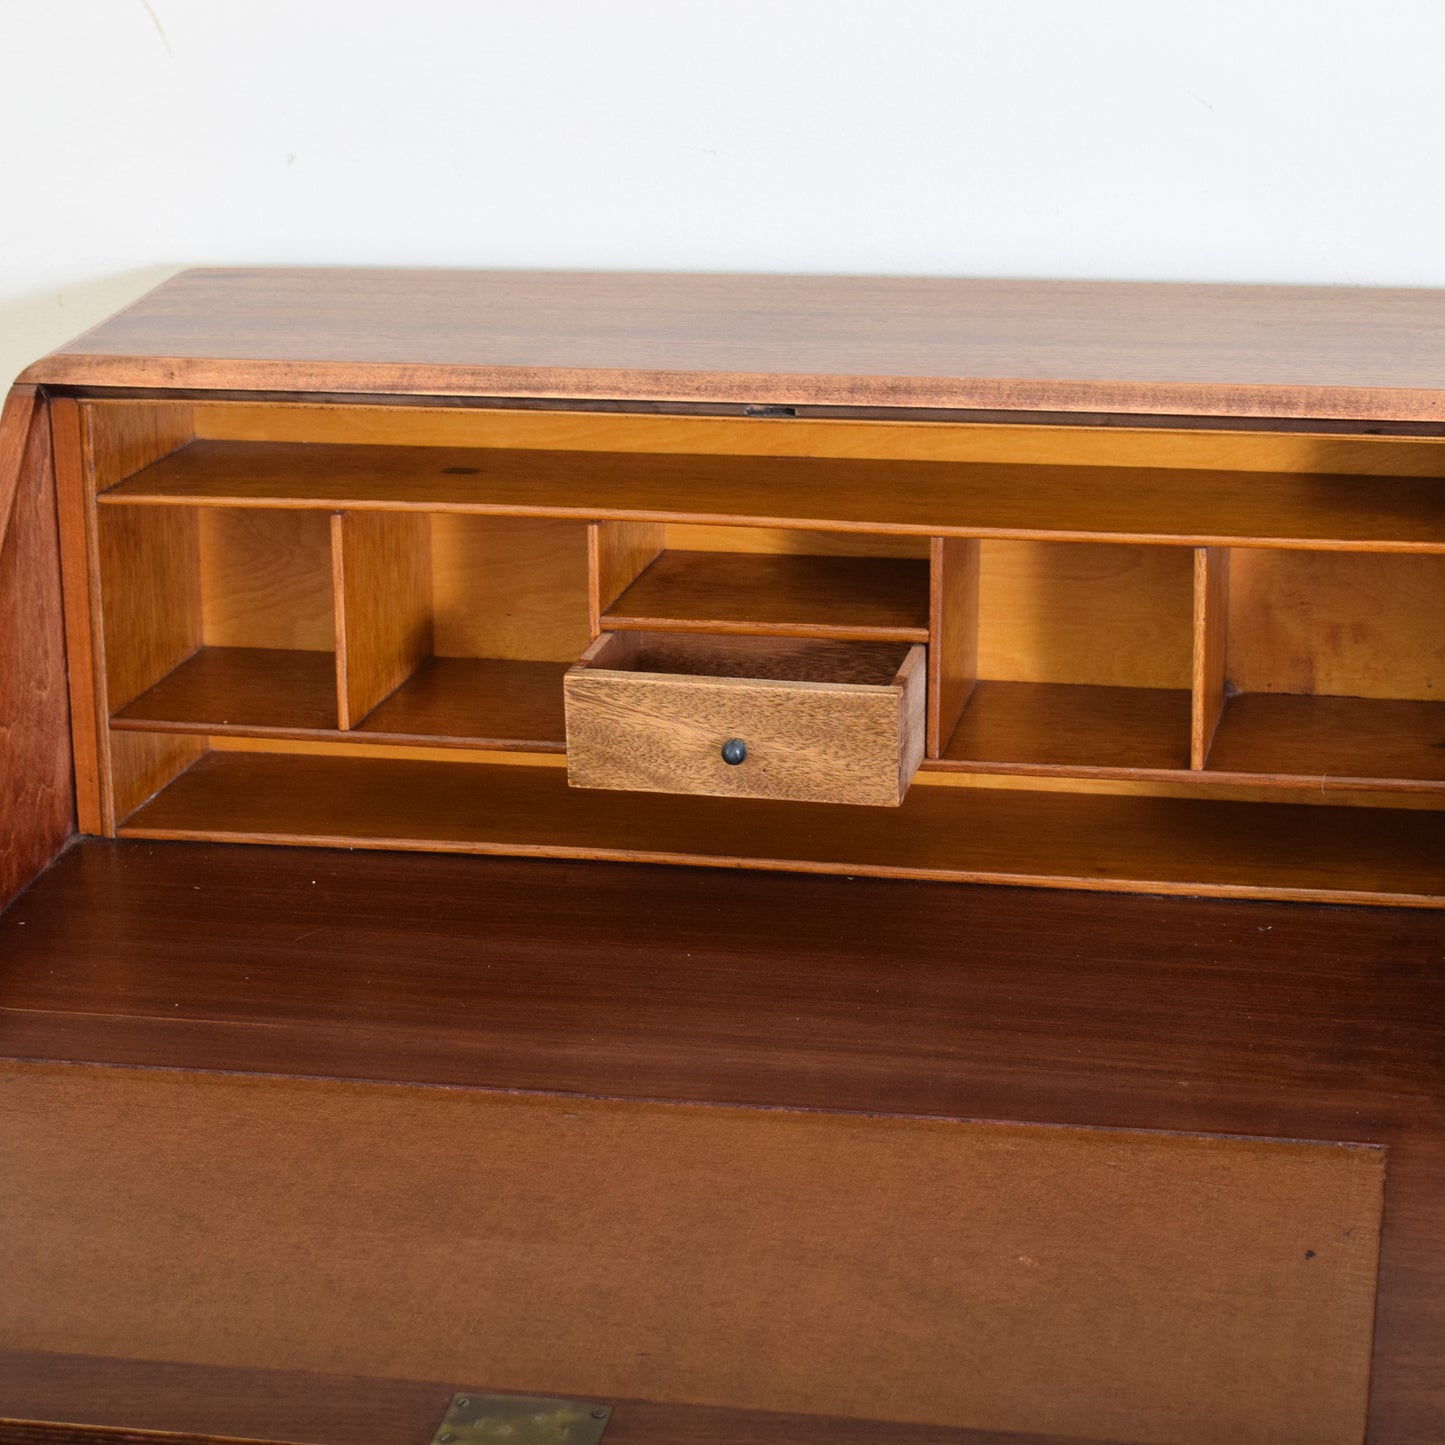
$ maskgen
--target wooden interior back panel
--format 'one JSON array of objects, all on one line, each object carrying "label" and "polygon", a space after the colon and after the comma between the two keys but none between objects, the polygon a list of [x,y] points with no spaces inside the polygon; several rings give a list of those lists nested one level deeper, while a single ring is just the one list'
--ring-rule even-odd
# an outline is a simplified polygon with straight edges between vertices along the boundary
[{"label": "wooden interior back panel", "polygon": [[160,680],[202,644],[203,624],[200,530],[194,508],[167,509],[111,509],[98,519],[99,571],[107,711],[117,711]]},{"label": "wooden interior back panel", "polygon": [[980,544],[978,676],[985,679],[1188,689],[1191,676],[1192,561],[1188,548],[986,540]]},{"label": "wooden interior back panel", "polygon": [[[1152,467],[1187,470],[1200,468],[1365,476],[1445,476],[1445,449],[1439,437],[1330,434],[1301,422],[1284,431],[1215,423],[1206,429],[1184,417],[1167,426],[1140,424],[1141,418],[1069,418],[1078,425],[1059,425],[1057,418],[906,420],[785,418],[671,414],[548,407],[544,409],[469,408],[306,401],[251,402],[205,398],[193,408],[196,436],[219,440],[555,449],[588,452],[660,452],[678,454],[778,455],[962,461],[1042,465]],[[92,410],[134,404],[91,402]]]},{"label": "wooden interior back panel", "polygon": [[1430,700],[1445,700],[1445,557],[1382,557],[1360,554],[1333,555],[1233,549],[1229,591],[1228,680],[1241,692],[1275,692]]},{"label": "wooden interior back panel", "polygon": [[1364,1425],[1384,1156],[1379,1149],[1010,1125],[749,1110],[14,1064],[5,1089],[5,1334],[29,1347],[243,1365],[489,1380],[503,1387],[1130,1439],[1168,1445],[1359,1445]]},{"label": "wooden interior back panel", "polygon": [[589,643],[587,534],[585,523],[541,519],[434,515],[431,519],[435,648],[439,656],[573,662]]},{"label": "wooden interior back panel", "polygon": [[200,560],[204,642],[210,646],[262,647],[330,651],[335,645],[330,518],[323,514],[300,515],[262,510],[200,508]]}]

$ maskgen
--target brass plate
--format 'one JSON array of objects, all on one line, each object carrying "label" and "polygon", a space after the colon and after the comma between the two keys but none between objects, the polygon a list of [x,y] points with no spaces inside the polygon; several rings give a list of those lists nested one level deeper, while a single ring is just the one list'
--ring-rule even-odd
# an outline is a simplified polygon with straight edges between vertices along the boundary
[{"label": "brass plate", "polygon": [[550,1398],[465,1392],[456,1394],[431,1445],[495,1445],[496,1441],[511,1445],[598,1445],[611,1415],[611,1406]]}]

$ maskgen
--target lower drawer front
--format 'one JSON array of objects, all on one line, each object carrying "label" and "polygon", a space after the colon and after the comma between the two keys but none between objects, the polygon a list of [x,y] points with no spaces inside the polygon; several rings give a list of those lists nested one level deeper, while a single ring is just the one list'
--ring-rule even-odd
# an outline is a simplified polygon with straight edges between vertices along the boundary
[{"label": "lower drawer front", "polygon": [[[691,675],[634,669],[610,653],[636,652],[635,640],[605,638],[565,679],[569,781],[579,787],[892,806],[898,805],[921,758],[924,732],[925,648],[900,649],[901,664],[890,681],[866,684],[817,680],[815,666],[808,680],[764,677]],[[778,672],[760,657],[757,670]]]}]

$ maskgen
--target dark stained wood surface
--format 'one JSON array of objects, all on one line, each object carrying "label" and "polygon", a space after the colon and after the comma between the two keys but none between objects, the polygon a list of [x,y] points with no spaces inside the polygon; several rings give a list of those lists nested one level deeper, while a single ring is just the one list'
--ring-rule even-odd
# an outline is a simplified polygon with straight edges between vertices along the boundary
[{"label": "dark stained wood surface", "polygon": [[15,389],[0,416],[0,907],[58,853],[74,830],[74,798],[61,592],[60,558],[48,414],[23,387]]},{"label": "dark stained wood surface", "polygon": [[[103,1445],[107,1441],[170,1441],[178,1445],[240,1440],[265,1445],[428,1445],[455,1394],[479,1382],[429,1382],[0,1350],[0,1445]],[[609,1398],[614,1411],[606,1430],[605,1445],[1087,1445],[1060,1437],[768,1413]]]},{"label": "dark stained wood surface", "polygon": [[1326,810],[1311,805],[1041,792],[914,783],[900,807],[876,807],[569,788],[561,768],[328,756],[214,751],[119,825],[125,836],[323,844],[346,847],[418,847],[449,851],[680,862],[1097,889],[1403,903],[1435,909],[1445,905],[1445,813],[1369,808]]},{"label": "dark stained wood surface", "polygon": [[1359,1445],[1368,1391],[1385,1150],[1372,1146],[562,1096],[56,1064],[6,1064],[3,1073],[0,1338],[50,1350],[477,1383],[563,1395],[642,1397],[761,1410],[1204,1445]]},{"label": "dark stained wood surface", "polygon": [[24,373],[32,383],[689,401],[1417,420],[1445,419],[1445,291],[1332,287],[1266,287],[925,278],[345,269],[217,269],[188,271]]},{"label": "dark stained wood surface", "polygon": [[323,510],[383,508],[595,519],[614,518],[926,535],[960,533],[976,536],[1411,551],[1445,552],[1440,480],[1130,467],[1086,467],[770,456],[657,454],[203,440],[193,442],[101,493],[102,505],[210,505]]},{"label": "dark stained wood surface", "polygon": [[77,846],[0,919],[0,1054],[811,1107],[1374,1141],[1390,1145],[1371,1439],[1377,1445],[1435,1445],[1445,1434],[1445,1384],[1438,1351],[1445,1323],[1445,953],[1437,916],[1418,912],[1048,892],[1027,897],[1001,889],[677,869],[215,846],[93,842]]}]

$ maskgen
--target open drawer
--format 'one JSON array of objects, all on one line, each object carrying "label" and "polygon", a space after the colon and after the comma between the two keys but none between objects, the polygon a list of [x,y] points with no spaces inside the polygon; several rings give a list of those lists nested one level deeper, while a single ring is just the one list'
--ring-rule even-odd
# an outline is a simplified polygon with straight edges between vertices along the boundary
[{"label": "open drawer", "polygon": [[569,782],[580,787],[892,806],[899,805],[923,755],[925,729],[926,648],[920,645],[634,632],[602,634],[564,678]]}]

